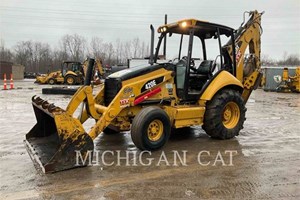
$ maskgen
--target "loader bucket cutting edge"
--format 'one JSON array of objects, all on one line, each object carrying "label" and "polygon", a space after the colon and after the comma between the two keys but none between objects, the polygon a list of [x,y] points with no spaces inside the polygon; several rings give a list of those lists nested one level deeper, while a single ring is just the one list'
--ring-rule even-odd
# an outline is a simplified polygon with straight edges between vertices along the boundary
[{"label": "loader bucket cutting edge", "polygon": [[33,108],[36,116],[37,122],[33,128],[27,133],[24,142],[27,150],[36,167],[41,169],[44,173],[55,172],[73,168],[83,166],[83,163],[76,163],[76,150],[81,153],[83,159],[89,151],[93,151],[94,147],[93,141],[89,135],[84,130],[79,120],[74,118],[62,109],[51,104],[38,97],[36,98],[32,97],[32,102]]}]

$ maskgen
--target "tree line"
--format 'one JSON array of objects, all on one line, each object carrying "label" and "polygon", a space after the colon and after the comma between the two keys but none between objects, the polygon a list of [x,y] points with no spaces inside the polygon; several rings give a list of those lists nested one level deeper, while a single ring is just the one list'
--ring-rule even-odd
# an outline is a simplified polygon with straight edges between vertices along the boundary
[{"label": "tree line", "polygon": [[20,64],[25,66],[25,72],[36,72],[43,73],[60,69],[61,62],[67,60],[83,62],[87,56],[102,59],[104,65],[112,66],[113,65],[122,64],[127,65],[127,58],[141,58],[149,56],[149,45],[142,41],[138,37],[124,42],[119,39],[114,43],[110,42],[105,42],[102,38],[94,37],[89,41],[81,35],[75,34],[71,35],[67,34],[67,35],[62,36],[58,43],[57,47],[53,48],[47,43],[31,40],[18,42],[11,48],[6,48],[2,39],[0,42],[0,60],[5,61],[12,62],[16,64]]},{"label": "tree line", "polygon": [[289,66],[300,66],[300,58],[298,54],[289,54],[286,52],[284,52],[282,59],[276,60],[272,58],[268,55],[263,54],[261,57],[261,62],[263,66],[278,66],[282,67]]},{"label": "tree line", "polygon": [[[43,73],[60,69],[61,63],[63,61],[69,60],[83,62],[87,56],[102,59],[103,63],[110,66],[120,64],[127,65],[127,59],[134,58],[143,58],[149,56],[149,45],[142,41],[137,37],[131,40],[125,41],[125,42],[118,39],[113,43],[111,42],[105,42],[102,38],[94,37],[89,41],[81,35],[75,34],[71,35],[67,34],[67,35],[62,36],[58,43],[58,46],[54,48],[47,43],[29,40],[30,41],[22,41],[18,42],[10,49],[5,47],[3,40],[0,40],[0,60],[12,62],[16,64],[20,64],[25,66],[25,72],[36,72]],[[268,56],[263,54],[261,57],[261,61],[262,65],[283,66],[296,65],[300,65],[300,59],[298,54],[289,54],[285,51],[282,59],[278,60],[273,59]]]}]

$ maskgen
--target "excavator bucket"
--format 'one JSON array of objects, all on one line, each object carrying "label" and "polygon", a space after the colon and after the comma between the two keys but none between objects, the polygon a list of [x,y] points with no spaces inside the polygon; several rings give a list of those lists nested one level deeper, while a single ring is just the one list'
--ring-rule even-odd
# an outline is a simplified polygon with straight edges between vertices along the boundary
[{"label": "excavator bucket", "polygon": [[74,118],[64,110],[38,97],[32,97],[32,103],[37,121],[36,125],[26,134],[26,138],[24,141],[28,152],[36,167],[40,168],[44,173],[55,172],[77,167],[83,166],[83,162],[77,162],[80,153],[81,159],[84,158],[93,151],[94,147],[93,141],[87,133],[86,133],[79,120]]}]

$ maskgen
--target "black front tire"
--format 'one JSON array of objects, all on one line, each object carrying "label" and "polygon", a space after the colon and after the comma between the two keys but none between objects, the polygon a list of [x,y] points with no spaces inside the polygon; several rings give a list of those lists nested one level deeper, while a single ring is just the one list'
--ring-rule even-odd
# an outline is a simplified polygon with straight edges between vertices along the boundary
[{"label": "black front tire", "polygon": [[[243,127],[244,122],[246,118],[245,117],[246,110],[245,105],[243,99],[238,91],[230,89],[223,89],[215,95],[211,101],[207,102],[206,110],[204,117],[204,122],[202,127],[206,132],[209,135],[213,138],[220,139],[229,139],[234,137],[238,135],[240,131]],[[229,125],[226,124],[227,122],[224,116],[225,110],[229,104],[235,105],[236,109],[236,116],[232,123]],[[234,118],[235,115],[232,114]]]},{"label": "black front tire", "polygon": [[[136,147],[142,150],[156,150],[164,146],[168,140],[170,136],[171,130],[170,120],[168,116],[165,111],[158,107],[154,106],[150,106],[143,109],[136,115],[132,123],[131,132],[131,137]],[[149,135],[149,131],[151,124],[156,122],[159,122],[160,126],[160,131],[162,131],[159,138],[155,139],[156,140],[151,139]]]},{"label": "black front tire", "polygon": [[75,85],[76,83],[76,77],[72,75],[67,75],[65,78],[65,83],[69,85]]},{"label": "black front tire", "polygon": [[48,84],[53,85],[56,83],[55,79],[51,78],[48,80]]}]

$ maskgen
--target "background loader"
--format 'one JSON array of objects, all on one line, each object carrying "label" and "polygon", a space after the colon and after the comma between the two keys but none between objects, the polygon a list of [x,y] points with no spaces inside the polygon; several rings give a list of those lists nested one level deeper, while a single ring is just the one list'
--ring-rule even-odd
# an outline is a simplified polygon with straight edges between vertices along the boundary
[{"label": "background loader", "polygon": [[276,91],[279,92],[295,92],[300,93],[300,66],[298,67],[297,67],[295,71],[295,75],[290,77],[288,68],[284,68],[282,76],[282,79],[279,85],[277,86]]},{"label": "background loader", "polygon": [[84,83],[83,82],[84,77],[82,64],[80,62],[72,61],[63,61],[61,65],[61,70],[60,70],[36,77],[36,83],[45,84],[52,84],[50,85],[57,84],[63,84],[65,83],[69,85],[80,84]]},{"label": "background loader", "polygon": [[[82,65],[80,62],[70,61],[66,61],[62,62],[61,69],[61,70],[49,73],[45,75],[37,76],[36,79],[36,83],[53,85],[54,84],[69,84],[67,85],[83,84],[85,75],[87,70],[87,60],[85,60]],[[102,63],[100,59],[96,59],[95,65],[96,64],[94,75],[95,74],[96,74],[100,77],[104,76],[104,71],[102,65]]]},{"label": "background loader", "polygon": [[[154,51],[154,29],[151,25],[151,53],[149,65],[122,70],[107,77],[104,85],[97,94],[93,96],[93,89],[90,85],[94,63],[90,58],[84,86],[79,89],[70,101],[66,109],[59,108],[38,97],[32,97],[32,103],[38,123],[27,133],[25,142],[30,156],[41,167],[44,172],[53,172],[75,167],[76,151],[80,151],[83,157],[94,148],[93,140],[101,133],[110,133],[130,130],[132,139],[137,148],[144,150],[155,150],[164,146],[168,140],[172,129],[201,125],[209,136],[219,139],[229,139],[238,135],[243,126],[246,110],[245,105],[253,89],[256,89],[260,82],[261,77],[260,66],[260,51],[261,19],[262,13],[251,11],[247,22],[243,22],[241,26],[236,30],[226,26],[193,19],[188,19],[165,25],[158,28],[160,34],[155,53]],[[172,60],[161,63],[157,63],[158,56],[161,49],[161,44],[165,37],[168,37],[168,42],[167,51]],[[85,130],[82,125],[90,118],[95,119],[95,125],[89,130]],[[72,116],[81,104],[85,105],[78,117]],[[243,65],[247,48],[249,56],[247,56],[247,65]],[[175,39],[173,44],[170,39]]]}]

